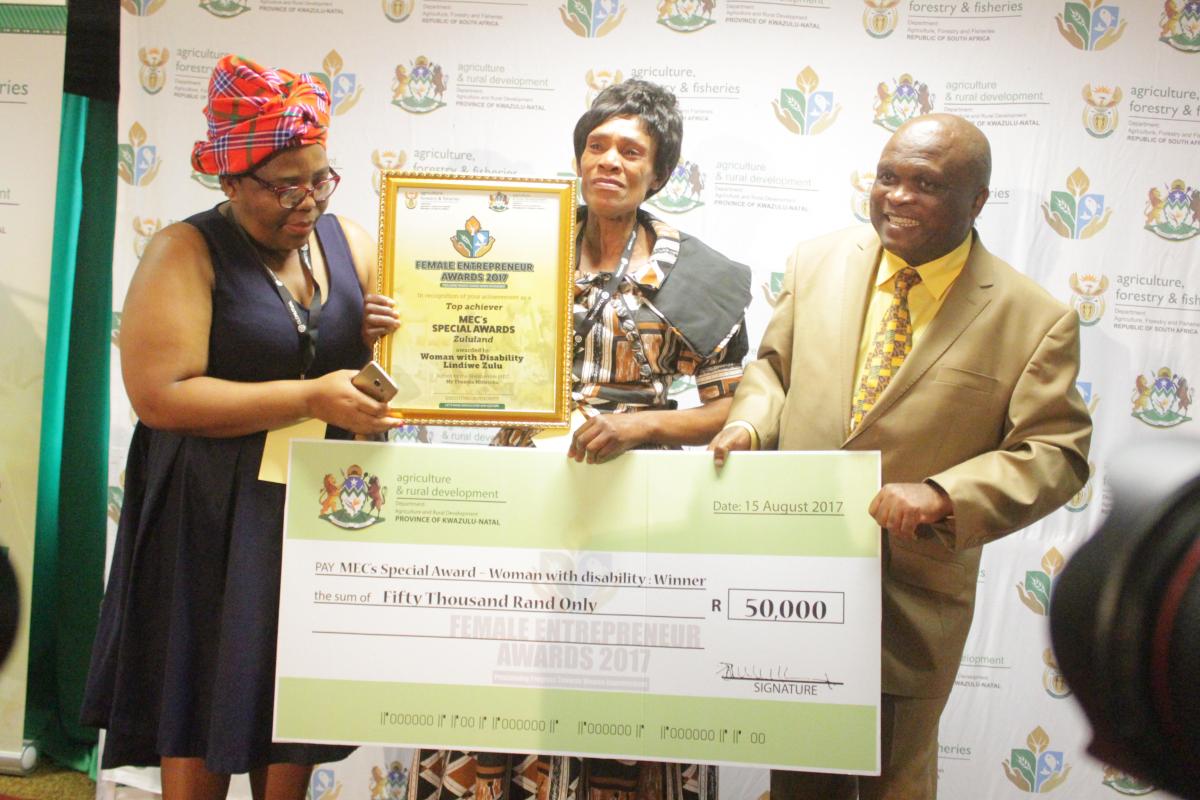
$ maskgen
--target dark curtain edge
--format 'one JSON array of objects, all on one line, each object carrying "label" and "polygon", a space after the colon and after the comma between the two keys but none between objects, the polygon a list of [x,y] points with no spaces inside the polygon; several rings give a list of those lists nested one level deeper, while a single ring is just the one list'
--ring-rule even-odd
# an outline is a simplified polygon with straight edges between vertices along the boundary
[{"label": "dark curtain edge", "polygon": [[80,172],[85,140],[87,99],[63,93],[62,104],[45,354],[31,604],[25,721],[25,738],[41,742],[55,703],[53,684],[46,681],[57,671],[46,667],[56,663],[55,620],[59,611],[55,588],[58,565],[57,552],[67,364],[82,190]]},{"label": "dark curtain edge", "polygon": [[112,270],[116,190],[116,104],[64,93],[47,340],[39,482],[25,736],[36,741],[42,754],[61,764],[96,776],[96,731],[77,723],[102,592],[106,542]]}]

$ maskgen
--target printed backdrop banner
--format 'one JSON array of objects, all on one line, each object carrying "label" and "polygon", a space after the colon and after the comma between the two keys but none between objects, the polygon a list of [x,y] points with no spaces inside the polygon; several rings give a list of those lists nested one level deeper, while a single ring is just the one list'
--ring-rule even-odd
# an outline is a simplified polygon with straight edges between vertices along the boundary
[{"label": "printed backdrop banner", "polygon": [[0,5],[0,126],[5,132],[4,148],[0,151],[0,343],[0,403],[4,410],[0,422],[0,549],[6,550],[17,576],[20,592],[21,616],[13,650],[0,669],[0,752],[22,753],[27,680],[30,605],[33,570],[42,391],[46,344],[65,42],[65,8],[61,2]]},{"label": "printed backdrop banner", "polygon": [[[117,309],[138,258],[155,231],[223,199],[214,180],[192,172],[188,153],[205,131],[201,111],[211,66],[226,51],[322,77],[333,95],[330,158],[344,179],[330,209],[375,230],[380,169],[551,176],[573,172],[572,125],[602,87],[631,76],[662,83],[677,93],[686,118],[682,161],[649,210],[755,269],[755,298],[748,315],[752,343],[760,338],[780,286],[786,256],[796,241],[868,220],[867,199],[878,154],[891,131],[911,117],[933,111],[955,112],[976,122],[991,139],[994,156],[991,196],[977,226],[985,244],[1077,311],[1082,327],[1081,389],[1095,418],[1092,478],[1064,510],[986,550],[980,571],[977,615],[940,736],[942,797],[971,799],[1046,794],[1095,799],[1154,791],[1087,756],[1088,729],[1060,677],[1049,647],[1046,616],[1052,587],[1067,558],[1101,519],[1111,499],[1104,466],[1129,442],[1200,436],[1193,383],[1200,378],[1200,160],[1200,2],[1107,0],[535,0],[499,4],[420,0],[123,0],[120,181],[114,264]],[[313,797],[400,797],[409,778],[407,753],[367,749],[314,775]],[[111,511],[119,510],[125,447],[134,421],[114,369]],[[759,771],[721,770],[723,798],[757,798],[767,783]],[[423,441],[474,441],[486,431],[406,430],[405,437]],[[692,387],[681,381],[672,391],[689,403]]]}]

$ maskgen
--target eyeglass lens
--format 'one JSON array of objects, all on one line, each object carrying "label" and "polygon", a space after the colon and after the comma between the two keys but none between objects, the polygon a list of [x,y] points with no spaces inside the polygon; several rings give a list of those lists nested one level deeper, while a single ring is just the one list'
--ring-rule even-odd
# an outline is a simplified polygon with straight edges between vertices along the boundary
[{"label": "eyeglass lens", "polygon": [[284,207],[289,209],[294,208],[301,204],[311,191],[315,201],[321,202],[329,198],[335,189],[338,182],[336,178],[330,177],[318,182],[310,189],[298,186],[289,188],[278,193],[279,202]]}]

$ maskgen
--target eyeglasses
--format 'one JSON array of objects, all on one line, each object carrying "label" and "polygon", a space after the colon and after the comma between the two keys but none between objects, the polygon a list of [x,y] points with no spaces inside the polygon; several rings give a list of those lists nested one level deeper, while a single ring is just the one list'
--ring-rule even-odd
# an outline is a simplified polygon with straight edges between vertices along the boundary
[{"label": "eyeglasses", "polygon": [[289,210],[294,209],[304,202],[307,197],[311,194],[314,200],[319,203],[328,199],[337,187],[340,181],[340,175],[331,168],[329,176],[308,187],[294,185],[280,186],[271,183],[252,173],[246,173],[244,177],[250,178],[263,187],[275,193],[278,202],[281,207]]}]

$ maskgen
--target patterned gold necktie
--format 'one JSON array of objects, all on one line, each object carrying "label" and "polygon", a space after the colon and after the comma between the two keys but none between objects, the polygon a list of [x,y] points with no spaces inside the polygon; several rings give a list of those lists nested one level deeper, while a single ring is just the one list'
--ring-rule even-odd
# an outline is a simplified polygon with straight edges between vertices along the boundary
[{"label": "patterned gold necktie", "polygon": [[908,295],[911,288],[921,281],[920,274],[913,267],[906,267],[896,275],[891,303],[883,316],[879,329],[876,333],[864,364],[857,389],[853,398],[851,413],[851,430],[855,430],[864,417],[873,407],[911,350],[912,342],[912,326],[908,305]]}]

